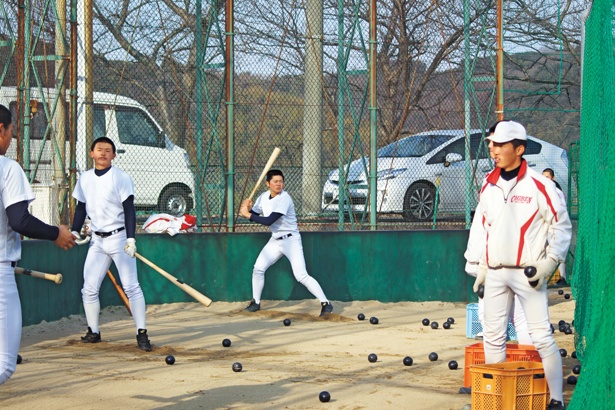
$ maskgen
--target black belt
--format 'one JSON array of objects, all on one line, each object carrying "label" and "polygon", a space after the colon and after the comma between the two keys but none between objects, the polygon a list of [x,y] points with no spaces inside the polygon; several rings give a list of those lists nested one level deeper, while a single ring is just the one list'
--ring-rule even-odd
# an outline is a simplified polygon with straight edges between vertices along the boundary
[{"label": "black belt", "polygon": [[278,238],[275,239],[277,240],[281,240],[292,236],[292,233],[288,233],[290,234],[287,234]]},{"label": "black belt", "polygon": [[124,230],[125,228],[126,227],[121,227],[119,228],[114,230],[110,232],[94,232],[96,235],[101,237],[104,238],[108,237],[112,235],[120,232]]},{"label": "black belt", "polygon": [[10,262],[11,266],[11,267],[15,268],[17,264],[17,262],[14,261]]}]

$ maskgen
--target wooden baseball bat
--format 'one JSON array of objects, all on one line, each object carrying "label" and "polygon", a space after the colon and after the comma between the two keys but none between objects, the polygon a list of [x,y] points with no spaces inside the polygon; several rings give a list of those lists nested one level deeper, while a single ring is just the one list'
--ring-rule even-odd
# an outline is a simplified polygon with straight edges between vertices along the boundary
[{"label": "wooden baseball bat", "polygon": [[162,275],[185,292],[204,305],[204,306],[209,307],[213,301],[207,297],[193,288],[162,269],[138,253],[135,253],[135,256],[143,262]]},{"label": "wooden baseball bat", "polygon": [[130,315],[132,315],[132,313],[130,307],[130,303],[123,289],[117,282],[114,276],[110,270],[109,271],[108,269],[107,274],[123,302]]},{"label": "wooden baseball bat", "polygon": [[19,267],[15,267],[15,273],[26,275],[43,279],[51,281],[57,284],[61,284],[63,279],[62,273],[53,274],[36,271],[26,269]]},{"label": "wooden baseball bat", "polygon": [[254,188],[248,198],[249,199],[251,200],[255,193],[265,177],[268,171],[269,171],[280,152],[280,148],[276,147],[275,147],[272,153],[261,174]]}]

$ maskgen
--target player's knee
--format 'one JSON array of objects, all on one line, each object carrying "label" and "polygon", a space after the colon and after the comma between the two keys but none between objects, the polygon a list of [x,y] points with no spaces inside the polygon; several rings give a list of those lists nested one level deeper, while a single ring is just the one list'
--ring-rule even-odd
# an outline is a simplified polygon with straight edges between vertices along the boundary
[{"label": "player's knee", "polygon": [[98,302],[99,298],[99,290],[95,288],[94,288],[86,286],[82,289],[82,299],[84,303],[94,303]]},{"label": "player's knee", "polygon": [[142,289],[138,283],[137,284],[124,288],[124,291],[129,299],[136,299],[144,297],[142,290]]},{"label": "player's knee", "polygon": [[550,330],[547,332],[543,331],[531,333],[532,342],[543,359],[555,353],[559,354],[559,349],[552,334]]},{"label": "player's knee", "polygon": [[253,268],[253,273],[252,271],[253,276],[258,277],[264,277],[267,267],[263,265],[257,264],[255,264]]},{"label": "player's knee", "polygon": [[296,280],[301,284],[305,286],[307,286],[307,285],[312,278],[309,274],[305,273],[303,274],[302,274],[295,276]]}]

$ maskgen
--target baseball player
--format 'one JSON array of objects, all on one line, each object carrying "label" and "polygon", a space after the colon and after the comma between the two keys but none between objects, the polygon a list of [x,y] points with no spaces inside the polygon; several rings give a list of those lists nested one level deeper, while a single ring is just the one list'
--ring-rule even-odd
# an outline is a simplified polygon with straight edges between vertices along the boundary
[{"label": "baseball player", "polygon": [[152,351],[146,328],[146,306],[144,296],[138,280],[135,256],[137,250],[135,238],[136,224],[136,216],[134,204],[134,185],[130,176],[116,167],[112,167],[111,162],[116,157],[116,150],[113,141],[106,137],[100,137],[92,143],[90,154],[94,162],[95,167],[81,174],[73,192],[73,197],[78,201],[72,227],[73,235],[78,238],[87,214],[91,221],[92,237],[83,270],[84,282],[82,293],[83,304],[88,326],[88,330],[85,336],[81,338],[84,343],[96,343],[101,341],[99,326],[99,315],[100,311],[99,292],[101,284],[112,261],[118,270],[123,288],[130,302],[130,306],[137,330],[136,338],[138,347],[145,351]]},{"label": "baseball player", "polygon": [[21,306],[14,271],[17,262],[21,257],[21,243],[20,234],[30,238],[52,240],[57,246],[66,250],[74,246],[75,240],[67,226],[50,226],[31,215],[28,211],[28,206],[35,198],[25,174],[18,163],[4,156],[11,142],[13,125],[11,111],[4,106],[0,104],[0,203],[1,207],[0,216],[0,385],[4,384],[14,373],[19,349],[22,325]]},{"label": "baseball player", "polygon": [[[571,224],[565,205],[561,200],[553,183],[529,167],[523,156],[527,142],[526,130],[521,124],[511,121],[505,121],[498,123],[493,134],[486,138],[497,168],[486,176],[481,189],[480,197],[471,228],[465,256],[467,260],[466,269],[469,273],[476,273],[474,291],[484,284],[484,346],[486,363],[498,363],[506,361],[506,331],[515,294],[526,315],[529,334],[542,359],[551,399],[547,409],[555,410],[565,409],[563,398],[562,360],[551,330],[548,311],[546,281],[550,275],[565,258],[571,239]],[[523,271],[526,266],[536,267],[536,274],[528,279]],[[539,282],[534,288],[529,284],[534,281]]]},{"label": "baseball player", "polygon": [[307,273],[303,251],[301,237],[298,229],[294,204],[291,197],[284,189],[284,177],[282,171],[273,169],[266,172],[266,184],[269,190],[260,195],[253,206],[250,199],[244,200],[240,208],[240,215],[254,222],[269,226],[272,236],[260,253],[255,263],[252,276],[253,299],[245,310],[249,312],[255,312],[260,310],[261,295],[264,287],[266,270],[285,255],[289,260],[296,280],[307,288],[321,303],[320,317],[332,312],[334,308],[327,298],[318,282]]}]

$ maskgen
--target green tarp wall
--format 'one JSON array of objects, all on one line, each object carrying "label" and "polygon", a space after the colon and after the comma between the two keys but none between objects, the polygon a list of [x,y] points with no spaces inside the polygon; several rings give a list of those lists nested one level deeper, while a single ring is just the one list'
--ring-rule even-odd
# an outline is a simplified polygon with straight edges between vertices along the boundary
[{"label": "green tarp wall", "polygon": [[[335,301],[376,300],[383,302],[418,301],[470,302],[477,300],[470,289],[474,279],[465,274],[463,253],[467,244],[468,230],[449,231],[371,231],[349,232],[302,232],[303,245],[308,272],[319,281],[328,298]],[[173,237],[165,234],[137,234],[137,247],[139,253],[163,269],[215,301],[249,301],[251,297],[251,274],[253,265],[260,251],[270,237],[269,233],[204,233],[200,234],[180,234]],[[68,251],[62,251],[51,242],[28,240],[23,242],[22,259],[17,266],[33,270],[63,274],[63,282],[59,285],[48,281],[16,274],[22,306],[24,326],[83,313],[81,301],[82,269],[87,250],[86,246],[76,247]],[[288,260],[284,257],[267,271],[263,300],[296,300],[312,298],[311,294],[294,279]],[[138,260],[139,279],[148,304],[195,301],[160,274]],[[109,280],[105,278],[101,291],[101,306],[122,305],[121,300]],[[119,281],[119,276],[112,263],[111,270]]]}]

